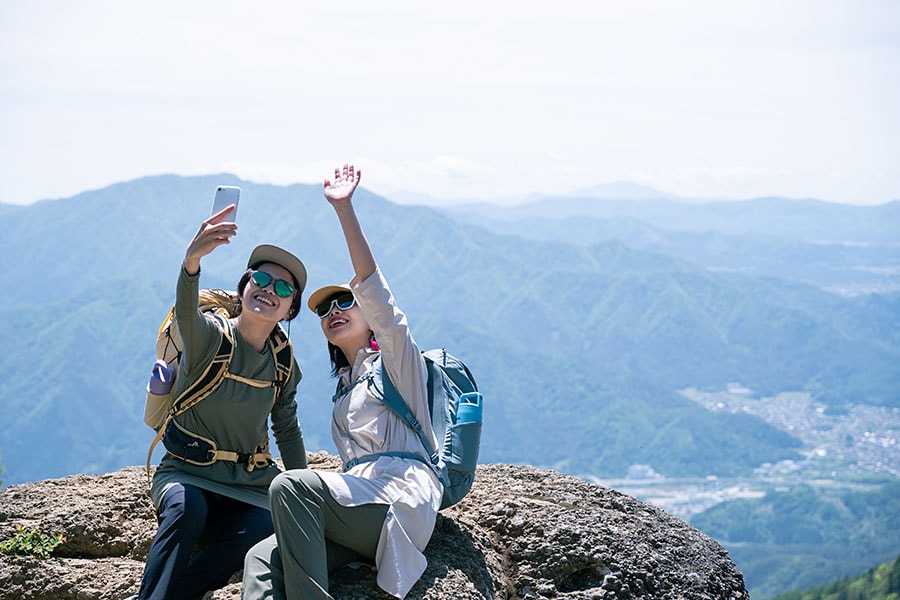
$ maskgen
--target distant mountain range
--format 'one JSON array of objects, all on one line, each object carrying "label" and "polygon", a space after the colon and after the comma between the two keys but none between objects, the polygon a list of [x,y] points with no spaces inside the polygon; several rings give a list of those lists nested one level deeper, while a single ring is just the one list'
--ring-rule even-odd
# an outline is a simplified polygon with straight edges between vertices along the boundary
[{"label": "distant mountain range", "polygon": [[652,196],[653,190],[616,189],[629,196],[621,197],[610,195],[614,190],[605,188],[603,197],[581,196],[542,199],[517,207],[478,204],[444,209],[461,221],[534,240],[561,240],[587,245],[616,239],[633,248],[684,259],[713,271],[742,273],[810,284],[845,295],[900,291],[900,239],[897,224],[900,220],[900,201],[872,207],[845,206],[810,200],[789,200],[777,198],[762,198],[750,201],[698,203],[664,196]]},{"label": "distant mountain range", "polygon": [[[800,441],[753,416],[710,413],[678,393],[687,387],[716,390],[736,381],[760,394],[806,390],[836,410],[855,402],[900,407],[900,304],[897,243],[900,239],[900,202],[870,208],[768,198],[738,203],[694,204],[670,199],[548,198],[520,207],[467,206],[464,210],[398,205],[360,189],[355,203],[382,267],[423,348],[445,346],[470,364],[487,399],[482,460],[554,468],[573,475],[620,476],[637,462],[668,476],[747,473],[760,464],[799,456]],[[336,218],[317,187],[256,185],[225,174],[200,177],[156,176],[29,206],[0,205],[2,272],[9,288],[1,308],[0,403],[5,425],[0,444],[1,480],[9,484],[82,472],[106,472],[143,462],[152,434],[142,421],[144,386],[153,357],[156,328],[173,299],[175,278],[187,243],[210,208],[217,184],[241,185],[243,192],[235,241],[203,260],[202,286],[233,288],[251,248],[262,241],[283,245],[304,258],[310,273],[309,289],[349,278],[351,270]],[[329,428],[332,390],[323,339],[315,318],[308,311],[290,326],[304,378],[301,387],[301,421],[309,449],[332,449]]]}]

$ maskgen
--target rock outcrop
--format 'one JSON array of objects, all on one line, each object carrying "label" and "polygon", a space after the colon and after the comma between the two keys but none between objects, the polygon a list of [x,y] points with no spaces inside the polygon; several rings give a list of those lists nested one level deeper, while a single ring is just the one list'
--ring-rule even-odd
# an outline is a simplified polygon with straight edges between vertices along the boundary
[{"label": "rock outcrop", "polygon": [[[429,567],[407,598],[412,599],[447,600],[483,599],[518,600],[546,598],[587,599],[719,599],[750,600],[740,572],[721,545],[679,519],[628,496],[560,473],[528,467],[493,464],[480,466],[475,486],[461,503],[443,511],[426,552]],[[0,554],[0,597],[4,600],[119,600],[137,591],[146,553],[156,528],[154,513],[146,492],[146,473],[140,467],[130,467],[107,475],[81,475],[13,486],[0,490],[0,540],[10,539],[20,525],[66,538],[49,558]],[[331,591],[337,599],[390,599],[376,587],[372,570],[347,568],[332,576]],[[237,575],[227,587],[206,596],[215,600],[239,600],[241,583]],[[312,468],[337,470],[338,458],[322,452],[309,455]]]}]

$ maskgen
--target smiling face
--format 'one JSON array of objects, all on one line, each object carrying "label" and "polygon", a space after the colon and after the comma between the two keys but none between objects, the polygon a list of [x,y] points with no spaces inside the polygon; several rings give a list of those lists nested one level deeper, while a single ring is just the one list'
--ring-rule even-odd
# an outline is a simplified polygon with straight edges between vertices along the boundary
[{"label": "smiling face", "polygon": [[259,287],[251,278],[244,287],[241,295],[242,313],[261,317],[276,323],[287,318],[291,310],[291,305],[297,292],[287,297],[282,297],[275,293],[275,282],[280,279],[289,282],[294,282],[291,273],[285,268],[273,263],[264,263],[258,266],[256,270],[268,274],[272,280],[267,286]]},{"label": "smiling face", "polygon": [[340,348],[351,363],[359,349],[368,347],[371,330],[358,305],[354,304],[351,308],[343,310],[335,305],[329,314],[320,320],[321,327],[326,338],[329,342]]}]

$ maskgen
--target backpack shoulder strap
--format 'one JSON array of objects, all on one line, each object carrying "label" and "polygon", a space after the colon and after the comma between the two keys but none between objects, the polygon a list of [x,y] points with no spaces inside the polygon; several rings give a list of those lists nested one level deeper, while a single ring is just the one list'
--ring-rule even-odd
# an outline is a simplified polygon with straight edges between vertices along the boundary
[{"label": "backpack shoulder strap", "polygon": [[[380,354],[376,359],[373,369],[374,373],[373,384],[378,391],[380,382],[381,401],[391,410],[403,419],[406,423],[417,434],[433,464],[438,465],[440,461],[440,456],[432,444],[415,415],[390,379],[384,368]],[[429,368],[429,382],[428,387],[429,405],[431,405],[432,386],[430,381],[431,375]]]},{"label": "backpack shoulder strap", "polygon": [[276,385],[281,391],[291,376],[293,365],[293,354],[291,342],[287,334],[279,323],[273,331],[268,340],[273,357],[275,361],[275,369]]},{"label": "backpack shoulder strap", "polygon": [[219,347],[215,355],[200,377],[180,394],[174,401],[170,413],[173,417],[181,414],[210,395],[222,380],[222,376],[227,371],[234,354],[234,341],[232,327],[230,320],[224,316],[214,313],[208,313],[221,330],[222,335]]},{"label": "backpack shoulder strap", "polygon": [[221,330],[222,334],[218,350],[210,363],[206,368],[200,378],[183,391],[174,401],[148,450],[146,469],[149,481],[150,475],[150,463],[154,449],[164,435],[169,424],[176,416],[181,414],[210,395],[222,380],[224,375],[227,371],[234,353],[234,340],[230,321],[224,316],[214,313],[208,313]]}]

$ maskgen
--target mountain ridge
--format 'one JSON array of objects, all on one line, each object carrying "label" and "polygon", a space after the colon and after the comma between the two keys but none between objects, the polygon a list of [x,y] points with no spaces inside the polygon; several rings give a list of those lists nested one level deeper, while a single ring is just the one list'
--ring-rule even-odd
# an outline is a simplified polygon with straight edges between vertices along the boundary
[{"label": "mountain ridge", "polygon": [[[764,441],[757,452],[726,425],[734,417],[709,414],[676,393],[681,387],[718,387],[736,379],[764,394],[809,386],[838,406],[849,389],[853,401],[898,404],[896,374],[890,370],[900,332],[893,303],[841,298],[806,285],[712,272],[686,260],[634,249],[615,239],[586,246],[554,240],[537,242],[459,223],[433,208],[397,206],[362,189],[355,200],[374,249],[423,347],[446,346],[466,358],[491,394],[486,428],[501,427],[523,440],[513,444],[497,435],[486,436],[484,451],[488,459],[549,465],[568,462],[575,474],[601,469],[628,470],[624,458],[656,463],[662,472],[702,475],[705,469],[750,470],[758,459],[775,462],[794,456],[799,443],[759,422],[755,436]],[[44,303],[37,320],[28,318],[28,303],[0,306],[4,339],[16,340],[39,334],[38,357],[7,353],[0,361],[6,372],[22,374],[0,384],[0,398],[20,433],[0,444],[10,483],[28,480],[21,470],[37,468],[34,478],[68,474],[53,468],[54,443],[35,454],[29,443],[47,427],[34,411],[64,411],[64,403],[84,404],[79,414],[88,421],[93,401],[114,408],[112,429],[100,436],[101,423],[67,459],[78,460],[97,439],[107,448],[132,448],[105,469],[136,462],[144,442],[117,439],[123,431],[136,441],[147,437],[140,423],[142,383],[153,357],[153,335],[170,302],[182,251],[197,225],[208,213],[213,189],[219,182],[244,186],[236,241],[204,260],[202,286],[232,288],[252,245],[264,241],[289,247],[305,259],[310,272],[309,288],[346,279],[351,270],[334,219],[317,186],[262,186],[221,175],[200,177],[155,176],[17,210],[0,248],[7,255],[28,247],[22,259],[5,264],[3,273],[17,284],[17,296]],[[647,441],[620,439],[608,427],[600,438],[599,459],[530,448],[531,426],[517,411],[516,396],[535,398],[547,417],[569,402],[581,434],[562,436],[577,448],[582,435],[596,441],[585,423],[594,423],[592,406],[642,406],[640,425],[623,412],[620,427],[647,432]],[[301,419],[313,448],[330,448],[327,409],[317,399],[331,397],[319,332],[312,316],[304,313],[291,328],[306,377],[301,387]],[[694,444],[678,445],[683,453],[655,453],[654,429],[663,426],[659,406],[693,416],[674,429],[718,422],[711,439],[712,446],[742,448],[737,457],[721,453],[697,462]],[[853,356],[872,385],[856,380],[850,389],[832,373]],[[792,345],[800,340],[811,356],[798,355]],[[864,338],[852,332],[863,320],[868,323]],[[554,430],[565,431],[565,420],[550,418]],[[46,281],[53,281],[53,296],[45,300]],[[574,356],[591,357],[588,364],[571,363]],[[34,380],[48,382],[50,389],[34,388]],[[603,441],[620,453],[611,457]]]}]

